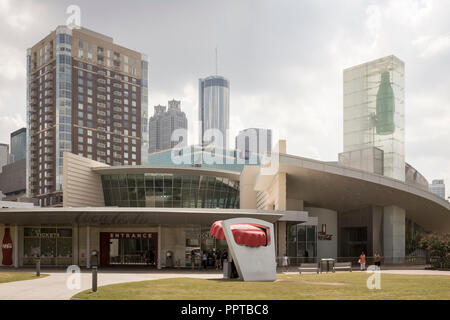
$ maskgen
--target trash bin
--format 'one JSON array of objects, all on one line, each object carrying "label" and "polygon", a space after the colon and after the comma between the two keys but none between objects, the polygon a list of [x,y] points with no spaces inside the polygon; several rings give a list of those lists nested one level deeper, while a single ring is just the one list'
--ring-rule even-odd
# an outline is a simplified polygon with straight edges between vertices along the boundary
[{"label": "trash bin", "polygon": [[173,252],[171,251],[167,251],[166,254],[166,262],[165,266],[168,267],[173,267]]},{"label": "trash bin", "polygon": [[333,272],[334,268],[335,259],[330,258],[320,259],[320,263],[319,267],[320,271],[321,274],[324,270],[325,271],[328,273],[329,271]]},{"label": "trash bin", "polygon": [[231,261],[228,261],[228,259],[224,259],[223,262],[223,278],[226,279],[230,279],[231,277],[231,272],[232,270],[231,265]]},{"label": "trash bin", "polygon": [[90,263],[91,267],[98,267],[98,251],[94,250],[92,250],[91,253]]}]

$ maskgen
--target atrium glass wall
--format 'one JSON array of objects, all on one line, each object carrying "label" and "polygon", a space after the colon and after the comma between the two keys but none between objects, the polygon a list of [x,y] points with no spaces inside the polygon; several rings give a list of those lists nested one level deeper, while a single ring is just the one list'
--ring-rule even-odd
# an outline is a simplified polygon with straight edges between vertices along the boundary
[{"label": "atrium glass wall", "polygon": [[[287,255],[291,260],[291,264],[314,262],[314,258],[317,257],[317,230],[316,226],[312,225],[308,225],[291,223],[287,223]],[[283,255],[282,251],[280,254]]]},{"label": "atrium glass wall", "polygon": [[376,147],[384,151],[383,175],[403,181],[405,181],[404,111],[405,96],[404,87],[404,62],[393,56],[389,56],[344,70],[344,152],[358,150],[370,147]]},{"label": "atrium glass wall", "polygon": [[105,206],[133,207],[158,207],[181,208],[239,208],[239,182],[226,178],[210,176],[191,175],[155,174],[149,173],[144,174],[112,175],[106,175],[102,176],[102,180],[105,202]]}]

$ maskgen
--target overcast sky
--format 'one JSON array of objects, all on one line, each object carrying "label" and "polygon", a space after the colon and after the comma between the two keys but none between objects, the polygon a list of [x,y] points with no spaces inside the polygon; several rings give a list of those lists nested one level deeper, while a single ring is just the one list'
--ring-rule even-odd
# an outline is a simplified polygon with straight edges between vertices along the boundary
[{"label": "overcast sky", "polygon": [[159,104],[166,105],[168,100],[174,98],[182,101],[182,108],[187,114],[190,127],[190,142],[197,142],[195,123],[198,110],[198,79],[215,73],[215,46],[219,49],[219,73],[229,79],[231,84],[231,134],[248,127],[272,128],[276,136],[287,139],[288,153],[321,160],[337,160],[337,154],[343,150],[342,72],[345,68],[385,56],[394,54],[405,62],[406,74],[406,160],[429,179],[445,178],[448,196],[450,188],[450,0],[424,0],[365,1],[357,0],[266,1],[164,0],[91,1],[35,0],[0,0],[0,142],[9,143],[9,133],[25,125],[26,50],[67,20],[66,8],[73,3],[81,7],[81,26],[112,36],[116,43],[147,54],[150,62],[149,87],[149,114],[153,115],[153,106]]}]

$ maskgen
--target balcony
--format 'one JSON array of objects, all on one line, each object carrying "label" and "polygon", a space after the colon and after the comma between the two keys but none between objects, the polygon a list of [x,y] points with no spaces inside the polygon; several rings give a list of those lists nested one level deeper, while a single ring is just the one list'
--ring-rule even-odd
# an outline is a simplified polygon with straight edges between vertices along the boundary
[{"label": "balcony", "polygon": [[122,96],[122,93],[118,91],[114,91],[113,94],[117,96]]},{"label": "balcony", "polygon": [[54,136],[52,131],[46,131],[44,135],[46,137],[53,137]]},{"label": "balcony", "polygon": [[52,140],[45,140],[44,143],[45,146],[53,146],[54,145],[54,141]]},{"label": "balcony", "polygon": [[54,153],[54,149],[52,148],[45,148],[45,149],[44,153],[47,154],[53,154]]},{"label": "balcony", "polygon": [[104,100],[106,100],[106,96],[104,95],[97,95],[97,99]]},{"label": "balcony", "polygon": [[106,84],[106,80],[101,78],[99,78],[98,77],[97,82],[102,84]]},{"label": "balcony", "polygon": [[106,88],[104,87],[97,87],[97,90],[101,92],[106,92]]}]

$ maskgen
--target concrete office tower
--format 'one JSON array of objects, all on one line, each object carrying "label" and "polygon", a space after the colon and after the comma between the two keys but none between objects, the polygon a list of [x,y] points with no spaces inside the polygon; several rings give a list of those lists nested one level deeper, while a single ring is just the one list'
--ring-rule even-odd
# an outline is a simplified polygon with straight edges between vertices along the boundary
[{"label": "concrete office tower", "polygon": [[[154,107],[154,114],[149,121],[149,153],[152,153],[173,148],[177,145],[183,147],[187,145],[187,130],[188,124],[186,114],[180,110],[181,101],[172,100],[168,102],[168,109],[166,112],[166,107],[159,105]],[[175,141],[172,141],[172,135],[176,129],[185,129],[184,139],[179,139]]]},{"label": "concrete office tower", "polygon": [[141,161],[141,146],[147,151],[148,140],[147,115],[148,64],[146,56],[140,53],[115,44],[112,38],[84,28],[72,30],[64,26],[59,26],[27,51],[27,176],[29,180],[27,186],[27,196],[40,198],[40,205],[57,205],[62,202],[63,177],[62,172],[63,152],[71,152],[110,165],[139,165]]},{"label": "concrete office tower", "polygon": [[11,157],[11,162],[16,162],[22,160],[26,158],[26,128],[22,128],[18,130],[11,133],[10,137]]},{"label": "concrete office tower", "polygon": [[435,194],[444,199],[445,199],[445,186],[443,178],[438,180],[432,180],[432,182],[429,186],[429,190],[430,192]]},{"label": "concrete office tower", "polygon": [[263,156],[267,152],[272,151],[272,132],[270,129],[254,128],[251,128],[240,131],[236,139],[235,143],[235,147],[238,152],[241,152],[245,159],[247,160],[254,154]]},{"label": "concrete office tower", "polygon": [[8,164],[9,162],[10,157],[9,154],[9,145],[7,144],[0,143],[0,174],[2,171],[2,167]]},{"label": "concrete office tower", "polygon": [[[369,162],[374,162],[373,168],[377,168],[381,165],[383,169],[376,173],[400,180],[405,182],[405,154],[404,111],[405,107],[404,76],[405,63],[394,56],[389,56],[349,68],[344,70],[344,102],[344,152],[340,157],[353,167],[358,163],[362,164],[360,169]],[[379,155],[381,149],[383,156]]]},{"label": "concrete office tower", "polygon": [[222,133],[223,139],[223,143],[220,147],[227,149],[228,143],[226,135],[229,128],[230,116],[230,85],[229,80],[221,76],[211,76],[203,79],[199,79],[199,114],[200,128],[199,132],[201,136],[199,140],[200,144],[207,144],[213,141],[204,136],[208,129],[217,129]]}]

